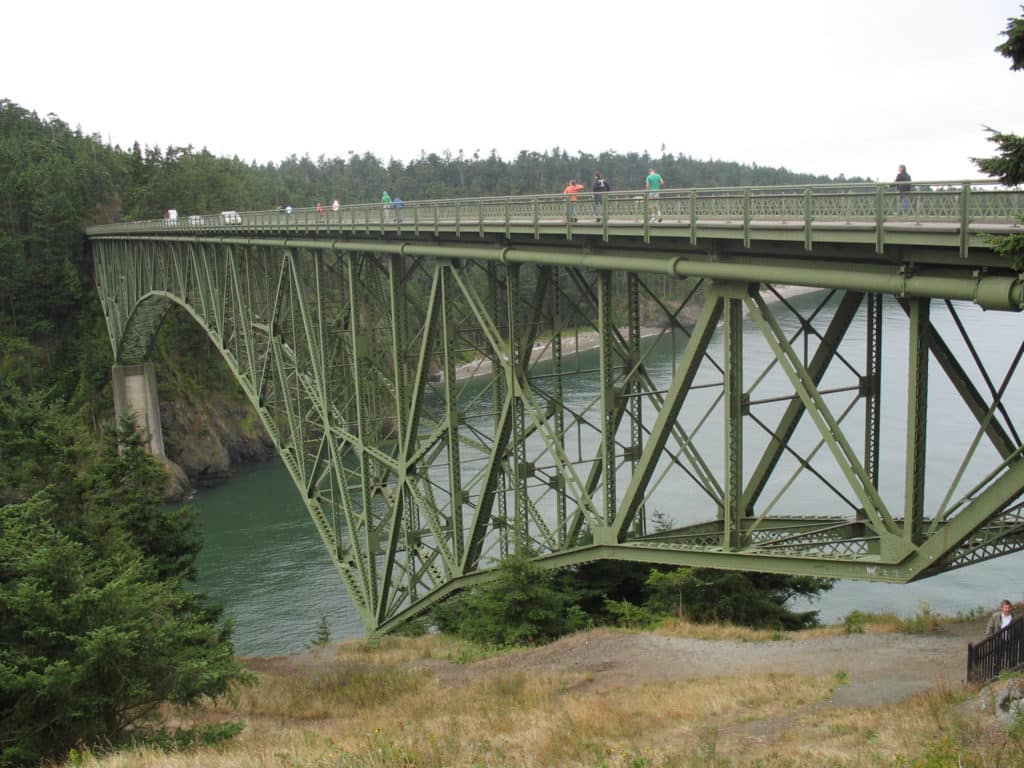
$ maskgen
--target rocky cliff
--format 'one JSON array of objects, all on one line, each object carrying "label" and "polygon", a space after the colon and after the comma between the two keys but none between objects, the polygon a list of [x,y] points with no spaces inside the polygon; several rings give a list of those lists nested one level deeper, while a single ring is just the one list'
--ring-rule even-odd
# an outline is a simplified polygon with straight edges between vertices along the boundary
[{"label": "rocky cliff", "polygon": [[276,452],[273,443],[254,411],[247,403],[218,400],[195,402],[180,399],[161,401],[160,410],[170,477],[168,488],[168,500],[179,500],[187,497],[194,488],[215,486],[230,479],[233,465],[269,460]]}]

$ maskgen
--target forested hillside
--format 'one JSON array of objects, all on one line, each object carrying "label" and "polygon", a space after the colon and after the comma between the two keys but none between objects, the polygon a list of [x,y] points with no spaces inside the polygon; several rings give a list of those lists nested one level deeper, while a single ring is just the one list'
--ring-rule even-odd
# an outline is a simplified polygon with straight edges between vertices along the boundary
[{"label": "forested hillside", "polygon": [[[23,499],[40,484],[30,481],[32,457],[16,448],[34,409],[51,407],[96,439],[112,414],[109,380],[110,352],[93,286],[83,233],[89,224],[162,217],[169,207],[182,213],[266,209],[283,205],[308,206],[338,198],[343,203],[377,200],[385,188],[409,200],[461,196],[524,194],[560,191],[570,177],[588,179],[599,169],[618,190],[642,187],[647,167],[654,164],[670,187],[821,182],[829,179],[784,170],[668,155],[655,159],[645,154],[572,155],[558,148],[542,152],[523,151],[514,159],[447,152],[425,154],[411,162],[384,161],[370,154],[312,158],[292,156],[263,166],[189,147],[113,147],[68,125],[56,115],[39,116],[7,100],[0,100],[0,384],[3,390],[0,418],[0,499]],[[244,413],[239,393],[226,378],[215,352],[195,328],[171,318],[156,350],[162,397],[183,392],[186,403],[163,402],[186,429],[204,397],[225,398]]]}]

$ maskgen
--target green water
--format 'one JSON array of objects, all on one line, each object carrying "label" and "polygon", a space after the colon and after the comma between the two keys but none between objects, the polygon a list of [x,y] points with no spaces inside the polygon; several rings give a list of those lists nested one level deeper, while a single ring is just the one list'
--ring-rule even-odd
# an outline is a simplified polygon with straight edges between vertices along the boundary
[{"label": "green water", "polygon": [[236,622],[235,639],[236,652],[246,655],[275,655],[301,650],[313,639],[323,614],[327,618],[333,639],[364,636],[363,626],[288,474],[280,460],[264,464],[239,468],[231,481],[217,488],[200,490],[190,502],[198,508],[203,526],[204,546],[198,561],[199,587],[227,609]]},{"label": "green water", "polygon": [[[235,640],[238,653],[256,655],[285,654],[303,649],[314,637],[321,615],[326,616],[333,639],[361,637],[365,631],[283,465],[275,462],[241,469],[230,482],[218,488],[200,491],[192,501],[199,509],[204,528],[204,547],[199,560],[199,587],[226,606],[236,623]],[[1022,599],[1015,577],[1024,563],[1022,552],[905,586],[843,581],[814,606],[826,621],[836,621],[855,609],[913,614],[923,601],[939,612],[954,613],[980,606],[995,606],[1001,598]],[[883,440],[881,489],[886,498],[898,498],[903,481],[903,453],[906,352],[892,341],[907,324],[906,317],[893,303],[886,303],[884,320],[887,334],[883,347],[883,385],[887,387],[882,420]],[[947,409],[962,408],[942,372],[932,365],[928,438],[929,471],[947,467],[952,476],[972,435],[958,434],[943,416]],[[1008,364],[1024,333],[1024,325],[1016,315],[958,307],[969,321],[984,329],[971,335],[983,360],[998,351]],[[683,479],[669,476],[652,497],[652,505],[678,522],[685,522],[688,490]],[[665,341],[645,360],[654,380],[667,381],[682,346],[678,339]],[[800,479],[809,485],[787,502],[786,513],[809,513],[821,509],[822,497],[808,477]],[[745,341],[748,384],[768,360],[766,350],[758,360],[758,331],[748,322]],[[595,376],[566,389],[566,402],[581,404],[594,399]],[[720,455],[721,437],[711,429],[699,436],[704,456]],[[853,328],[847,340],[855,365],[863,365],[862,327]],[[934,310],[932,318],[952,347],[956,331],[947,315]],[[746,445],[748,473],[759,454],[755,440]],[[933,508],[944,489],[937,485],[928,492],[928,509]],[[806,311],[819,300],[806,295],[792,302]],[[596,365],[596,352],[581,353],[580,368]],[[791,332],[797,321],[780,310],[780,323]],[[687,402],[687,409],[709,395],[697,394]],[[965,368],[969,368],[966,351],[957,349]],[[1016,386],[1019,396],[1009,400],[1024,403],[1024,392]]]}]

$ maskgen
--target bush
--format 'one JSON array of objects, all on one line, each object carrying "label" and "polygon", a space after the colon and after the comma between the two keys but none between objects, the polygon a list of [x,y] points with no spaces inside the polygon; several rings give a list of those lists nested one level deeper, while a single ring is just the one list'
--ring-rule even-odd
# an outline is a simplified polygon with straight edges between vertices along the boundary
[{"label": "bush", "polygon": [[644,629],[653,627],[659,622],[661,615],[655,613],[646,607],[635,605],[625,600],[617,601],[607,600],[606,605],[606,610],[608,614],[614,617],[616,625],[630,629]]},{"label": "bush", "polygon": [[534,645],[548,642],[564,634],[584,628],[587,621],[580,610],[572,610],[573,594],[559,588],[553,574],[541,570],[521,554],[506,559],[497,567],[494,580],[474,587],[433,608],[432,617],[439,629],[478,643],[494,645]]},{"label": "bush", "polygon": [[650,592],[647,605],[654,610],[672,614],[698,622],[728,622],[749,627],[793,630],[816,626],[818,622],[818,611],[793,612],[784,605],[793,596],[813,596],[832,587],[832,580],[809,577],[798,577],[758,573],[745,573],[707,569],[679,568],[668,572],[652,571],[647,582]]},{"label": "bush", "polygon": [[858,610],[854,610],[843,619],[843,628],[846,635],[865,633],[865,625],[870,617],[867,613]]}]

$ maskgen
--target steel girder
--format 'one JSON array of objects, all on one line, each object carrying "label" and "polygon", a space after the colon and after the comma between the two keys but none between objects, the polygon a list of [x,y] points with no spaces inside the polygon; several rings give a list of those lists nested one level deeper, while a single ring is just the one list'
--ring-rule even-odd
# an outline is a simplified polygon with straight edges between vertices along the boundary
[{"label": "steel girder", "polygon": [[[548,568],[603,558],[902,582],[1024,548],[1024,463],[1008,394],[1023,347],[1009,345],[996,361],[984,360],[962,306],[932,298],[1015,296],[1012,282],[978,291],[986,275],[885,275],[868,265],[777,264],[785,282],[829,287],[801,312],[763,280],[773,266],[682,260],[678,253],[647,252],[638,258],[553,250],[378,244],[302,241],[97,237],[92,240],[97,280],[116,363],[142,362],[167,311],[177,305],[203,327],[264,422],[367,629],[384,632],[447,594],[486,577],[509,552],[527,552]],[[963,453],[956,471],[928,471],[929,390],[939,378],[962,404]],[[904,346],[908,372],[896,372],[905,401],[883,388],[882,337],[890,348]],[[882,300],[896,279],[908,319],[905,330],[882,329]],[[884,438],[882,413],[905,426],[895,450]],[[952,318],[953,335],[935,325],[938,311]],[[743,314],[751,316],[758,334],[744,333]],[[590,338],[600,342],[593,352],[577,352]],[[839,274],[858,277],[836,290]]]}]

